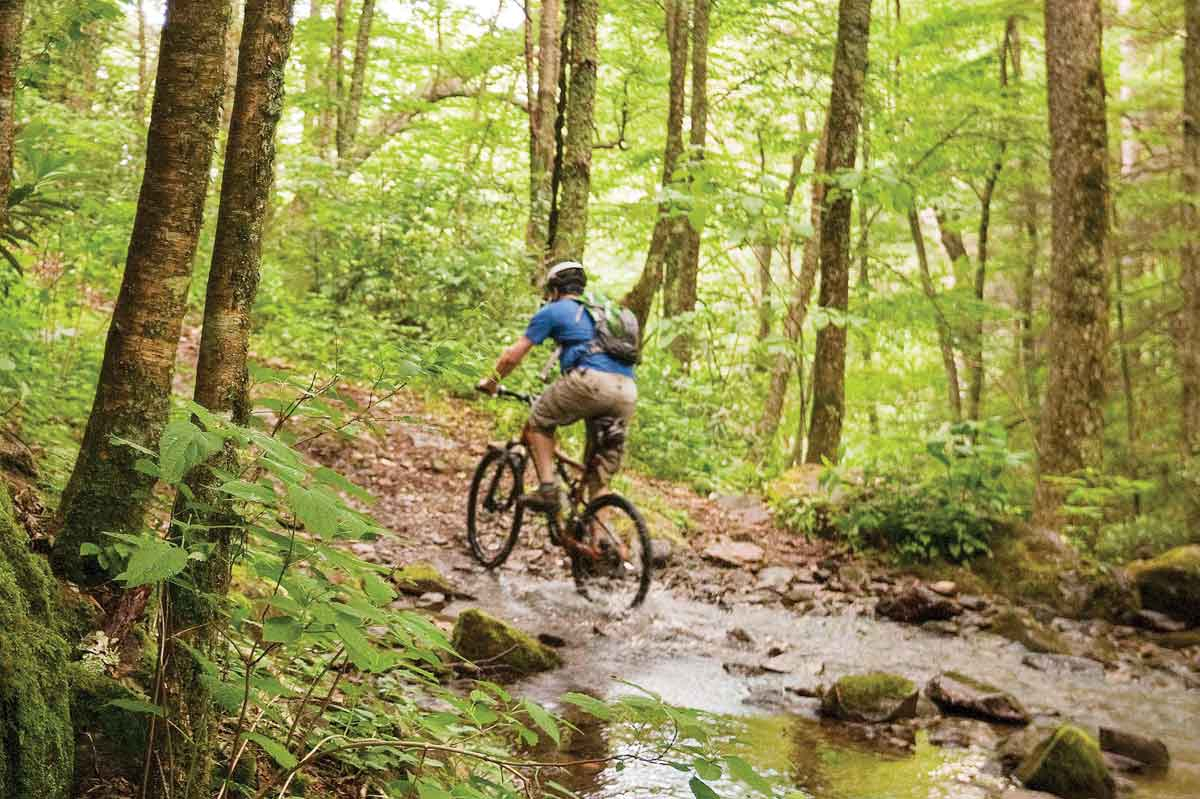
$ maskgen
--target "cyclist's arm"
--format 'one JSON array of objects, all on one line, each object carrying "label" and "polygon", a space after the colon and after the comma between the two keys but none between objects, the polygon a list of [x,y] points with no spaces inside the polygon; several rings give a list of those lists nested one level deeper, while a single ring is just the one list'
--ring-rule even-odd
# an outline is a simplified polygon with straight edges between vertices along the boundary
[{"label": "cyclist's arm", "polygon": [[501,380],[513,371],[536,344],[527,336],[523,336],[502,353],[495,366],[492,375],[480,382],[478,389],[494,394]]}]

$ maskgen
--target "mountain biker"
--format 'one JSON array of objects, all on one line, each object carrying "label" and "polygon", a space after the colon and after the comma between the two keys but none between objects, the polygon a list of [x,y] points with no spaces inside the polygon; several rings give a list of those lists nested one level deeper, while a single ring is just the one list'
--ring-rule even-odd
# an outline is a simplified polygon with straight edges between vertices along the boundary
[{"label": "mountain biker", "polygon": [[478,390],[494,395],[499,389],[500,381],[514,370],[533,347],[550,338],[558,345],[561,376],[533,404],[525,430],[540,483],[537,492],[524,497],[525,507],[551,513],[558,511],[560,500],[554,465],[556,428],[584,420],[587,426],[587,447],[584,464],[594,459],[593,469],[589,469],[587,490],[590,499],[606,492],[608,482],[621,466],[628,424],[633,415],[637,398],[634,368],[595,347],[595,322],[582,298],[588,279],[581,263],[566,260],[550,268],[544,284],[545,305],[532,317],[523,335],[500,356],[491,375],[478,383]]}]

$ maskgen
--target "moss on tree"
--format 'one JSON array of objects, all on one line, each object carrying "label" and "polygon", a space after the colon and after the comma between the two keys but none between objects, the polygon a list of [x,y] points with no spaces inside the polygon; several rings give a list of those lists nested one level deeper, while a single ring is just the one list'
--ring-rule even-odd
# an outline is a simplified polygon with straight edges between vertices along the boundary
[{"label": "moss on tree", "polygon": [[57,799],[67,796],[73,779],[74,751],[67,668],[69,646],[59,631],[58,588],[44,561],[29,551],[27,534],[15,523],[6,488],[0,484],[0,795],[8,799]]}]

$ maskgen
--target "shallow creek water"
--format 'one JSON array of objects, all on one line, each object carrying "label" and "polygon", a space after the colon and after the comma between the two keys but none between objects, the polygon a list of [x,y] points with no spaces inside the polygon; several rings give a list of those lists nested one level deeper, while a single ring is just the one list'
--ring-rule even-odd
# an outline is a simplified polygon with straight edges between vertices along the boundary
[{"label": "shallow creek water", "polygon": [[[468,577],[464,586],[476,599],[451,605],[447,612],[476,604],[534,633],[551,633],[564,639],[564,668],[523,681],[516,691],[554,708],[563,692],[581,690],[607,698],[629,692],[629,682],[660,694],[666,702],[723,716],[736,736],[729,748],[763,771],[797,787],[796,796],[818,799],[984,799],[994,794],[999,781],[980,774],[988,756],[975,749],[939,749],[920,736],[914,753],[894,757],[844,738],[838,726],[818,721],[815,703],[786,693],[785,686],[827,684],[847,674],[880,669],[904,675],[921,685],[940,671],[956,670],[1012,691],[1033,714],[1095,727],[1104,724],[1163,739],[1171,750],[1174,765],[1164,777],[1136,777],[1135,797],[1147,799],[1200,799],[1200,691],[1185,689],[1178,679],[1161,672],[1107,674],[1102,667],[1041,671],[1024,664],[1025,648],[993,635],[946,636],[861,615],[801,616],[779,608],[740,606],[727,610],[653,590],[644,608],[622,619],[605,618],[563,582],[506,574]],[[573,774],[572,787],[595,799],[691,796],[686,776],[670,768],[632,762],[623,768]],[[769,645],[786,649],[780,660],[788,673],[748,677],[729,673],[722,664],[761,662]],[[589,732],[591,747],[614,754],[638,747],[630,730],[600,728]],[[746,631],[751,644],[738,644],[727,635],[735,627]],[[738,785],[723,784],[722,796],[741,796]]]}]

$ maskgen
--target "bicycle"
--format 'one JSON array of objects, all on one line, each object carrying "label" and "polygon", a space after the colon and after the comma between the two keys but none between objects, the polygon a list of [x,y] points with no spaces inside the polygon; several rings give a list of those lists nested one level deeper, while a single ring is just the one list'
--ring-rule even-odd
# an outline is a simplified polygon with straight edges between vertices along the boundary
[{"label": "bicycle", "polygon": [[[581,464],[557,450],[555,456],[556,471],[567,488],[567,500],[558,513],[544,513],[551,542],[567,551],[577,591],[590,601],[604,601],[617,608],[634,608],[642,603],[649,589],[653,565],[651,542],[645,521],[633,503],[618,494],[608,493],[585,504],[584,494],[587,478],[596,467],[595,456]],[[490,444],[472,479],[468,497],[467,530],[469,546],[476,560],[489,570],[500,567],[512,553],[520,534],[527,509],[520,500],[525,492],[526,468],[531,457],[524,436],[503,444]],[[537,397],[501,388],[496,395],[532,406]]]}]

